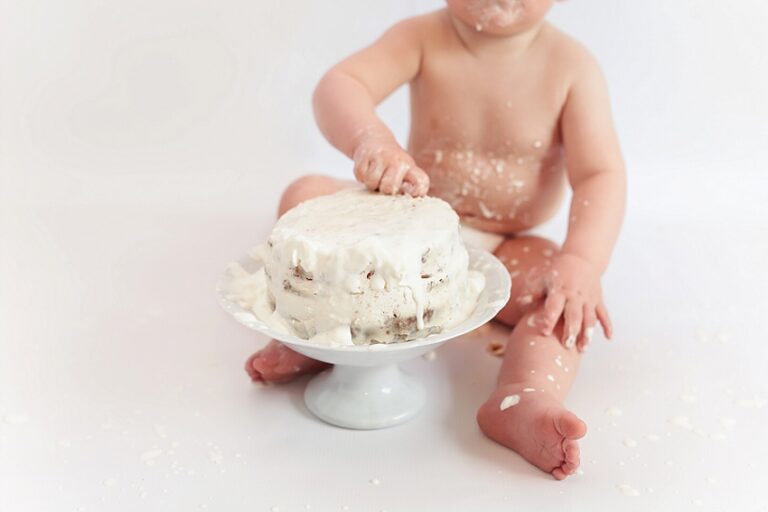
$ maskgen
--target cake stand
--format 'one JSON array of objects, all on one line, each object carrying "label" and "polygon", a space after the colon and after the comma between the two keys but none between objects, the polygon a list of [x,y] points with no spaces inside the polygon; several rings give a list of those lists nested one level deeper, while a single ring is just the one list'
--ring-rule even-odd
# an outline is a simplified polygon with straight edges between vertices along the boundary
[{"label": "cake stand", "polygon": [[[479,271],[485,276],[486,284],[474,311],[466,320],[447,330],[411,341],[389,344],[378,344],[359,346],[322,346],[272,329],[248,310],[227,299],[225,290],[232,277],[227,270],[217,285],[217,295],[221,306],[238,321],[266,336],[279,340],[303,355],[333,364],[332,368],[314,377],[306,387],[304,398],[308,409],[323,421],[342,427],[354,429],[377,429],[397,425],[414,417],[422,408],[425,402],[425,389],[417,380],[401,371],[398,363],[424,354],[490,321],[508,301],[511,283],[508,272],[501,262],[488,252],[468,246],[470,269]],[[246,258],[239,262],[248,272],[255,272],[262,264],[250,258]]]}]

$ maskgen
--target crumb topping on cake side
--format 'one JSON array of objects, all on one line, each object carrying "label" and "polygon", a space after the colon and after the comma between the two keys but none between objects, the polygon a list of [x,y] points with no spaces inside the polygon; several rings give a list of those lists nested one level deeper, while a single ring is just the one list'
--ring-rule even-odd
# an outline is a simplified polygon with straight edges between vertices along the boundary
[{"label": "crumb topping on cake side", "polygon": [[449,205],[440,199],[426,197],[390,196],[359,190],[349,190],[303,202],[282,216],[277,222],[266,243],[254,250],[254,256],[263,262],[263,268],[254,274],[237,271],[229,297],[273,327],[316,343],[340,345],[401,342],[428,335],[460,322],[470,314],[484,285],[481,274],[469,270],[469,258],[459,234],[459,218]]}]

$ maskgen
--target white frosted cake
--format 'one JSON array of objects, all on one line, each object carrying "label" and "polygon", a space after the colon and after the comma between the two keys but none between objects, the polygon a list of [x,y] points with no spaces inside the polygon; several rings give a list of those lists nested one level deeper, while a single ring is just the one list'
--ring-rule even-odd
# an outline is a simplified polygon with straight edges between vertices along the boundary
[{"label": "white frosted cake", "polygon": [[263,262],[263,268],[251,275],[239,267],[232,268],[235,276],[228,296],[243,307],[252,310],[258,318],[274,328],[317,343],[339,345],[400,342],[425,336],[461,322],[473,311],[484,284],[483,274],[468,269],[468,255],[460,236],[459,218],[449,205],[440,199],[382,195],[361,190],[349,190],[304,202],[283,215],[276,224],[266,243],[254,250],[254,257]]}]

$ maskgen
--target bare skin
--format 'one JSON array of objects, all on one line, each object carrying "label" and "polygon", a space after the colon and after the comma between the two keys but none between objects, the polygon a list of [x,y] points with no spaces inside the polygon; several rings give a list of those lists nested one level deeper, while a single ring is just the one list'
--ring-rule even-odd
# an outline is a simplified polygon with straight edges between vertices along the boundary
[{"label": "bare skin", "polygon": [[[314,94],[316,121],[329,142],[354,160],[354,176],[367,188],[390,194],[433,195],[449,202],[465,222],[479,229],[508,236],[494,252],[508,267],[513,281],[512,298],[496,319],[512,327],[496,388],[477,413],[478,425],[488,437],[512,449],[538,467],[561,480],[578,469],[579,460],[578,439],[584,436],[587,426],[562,404],[598,321],[609,339],[613,331],[602,297],[600,278],[608,264],[621,224],[625,201],[625,175],[622,157],[612,122],[607,90],[598,65],[582,46],[544,21],[553,0],[448,0],[446,9],[398,23],[371,46],[340,62],[323,77]],[[274,342],[248,360],[248,373],[258,380],[281,381],[325,367]],[[395,89],[408,82],[411,92],[412,124],[407,152],[375,114],[375,106]],[[548,220],[560,206],[566,182],[573,189],[568,234],[562,247],[541,238],[518,235]],[[305,176],[290,186],[281,200],[280,214],[301,201],[354,185],[322,176]],[[502,410],[501,403],[510,395],[518,395],[519,403]]]}]

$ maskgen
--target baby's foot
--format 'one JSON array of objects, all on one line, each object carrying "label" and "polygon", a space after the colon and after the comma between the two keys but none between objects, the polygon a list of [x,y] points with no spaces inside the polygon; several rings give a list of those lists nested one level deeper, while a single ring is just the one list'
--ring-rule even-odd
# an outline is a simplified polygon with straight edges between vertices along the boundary
[{"label": "baby's foot", "polygon": [[282,343],[272,340],[268,345],[251,356],[246,362],[245,370],[254,382],[266,382],[270,383],[285,382],[304,374],[319,372],[330,365],[310,358],[290,349]]},{"label": "baby's foot", "polygon": [[496,390],[477,412],[477,421],[482,431],[491,439],[515,451],[531,463],[541,469],[551,474],[560,481],[577,470],[580,460],[580,451],[576,440],[583,437],[586,432],[586,424],[575,415],[564,407],[556,397],[539,391],[523,392],[524,386],[504,386]]}]

